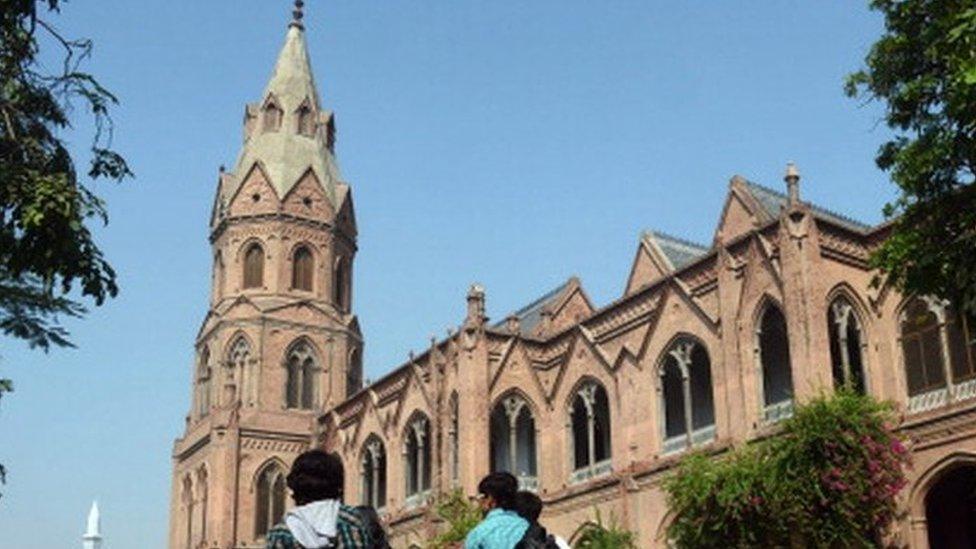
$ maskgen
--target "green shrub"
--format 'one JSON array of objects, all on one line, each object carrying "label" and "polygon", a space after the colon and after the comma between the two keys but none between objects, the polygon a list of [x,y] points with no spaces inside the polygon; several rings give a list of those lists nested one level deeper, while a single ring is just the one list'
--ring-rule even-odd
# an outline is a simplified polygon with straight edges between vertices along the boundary
[{"label": "green shrub", "polygon": [[766,441],[756,443],[716,459],[694,454],[685,459],[676,473],[665,482],[669,505],[676,517],[667,533],[679,547],[744,547],[767,546],[838,547],[878,547],[897,512],[897,495],[907,483],[904,470],[909,464],[908,450],[893,432],[894,417],[891,405],[843,390],[833,396],[820,397],[798,408],[794,417],[783,422],[781,433]]},{"label": "green shrub", "polygon": [[455,490],[449,494],[443,495],[438,502],[436,511],[439,518],[447,524],[447,530],[432,539],[427,545],[427,549],[447,549],[452,548],[463,542],[469,531],[473,529],[482,519],[482,513],[480,507],[466,498],[461,490]]},{"label": "green shrub", "polygon": [[585,526],[574,544],[574,549],[637,549],[636,534],[620,527],[613,516],[611,515],[609,524],[604,524],[599,510],[596,510],[596,522]]}]

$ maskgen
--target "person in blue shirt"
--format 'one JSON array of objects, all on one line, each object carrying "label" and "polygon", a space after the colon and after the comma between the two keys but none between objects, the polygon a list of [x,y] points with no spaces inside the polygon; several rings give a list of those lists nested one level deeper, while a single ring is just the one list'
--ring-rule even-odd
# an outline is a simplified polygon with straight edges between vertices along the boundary
[{"label": "person in blue shirt", "polygon": [[465,549],[513,549],[522,538],[529,526],[528,522],[515,512],[516,496],[518,489],[518,482],[514,476],[506,472],[496,472],[488,475],[481,480],[478,487],[478,499],[485,517],[467,536],[464,544]]}]

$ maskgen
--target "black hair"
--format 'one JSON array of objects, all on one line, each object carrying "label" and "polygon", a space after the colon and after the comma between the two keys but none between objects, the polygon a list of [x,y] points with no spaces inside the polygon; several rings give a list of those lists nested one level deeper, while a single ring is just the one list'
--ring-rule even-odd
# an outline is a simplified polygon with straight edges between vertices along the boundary
[{"label": "black hair", "polygon": [[518,481],[512,474],[505,472],[495,472],[484,477],[480,482],[478,486],[478,493],[492,497],[498,507],[508,510],[514,509],[515,503],[515,497],[518,490]]},{"label": "black hair", "polygon": [[515,510],[519,515],[530,523],[537,523],[543,507],[541,499],[535,494],[531,492],[523,490],[518,492],[515,499]]},{"label": "black hair", "polygon": [[372,506],[366,505],[356,506],[356,510],[364,520],[365,526],[369,533],[372,545],[369,546],[373,549],[389,549],[390,547],[387,536],[380,519],[376,511]]},{"label": "black hair", "polygon": [[333,499],[340,499],[343,491],[344,468],[341,460],[338,455],[315,449],[304,452],[296,458],[287,477],[287,486],[292,490],[294,502],[298,505],[302,505],[320,500]]}]

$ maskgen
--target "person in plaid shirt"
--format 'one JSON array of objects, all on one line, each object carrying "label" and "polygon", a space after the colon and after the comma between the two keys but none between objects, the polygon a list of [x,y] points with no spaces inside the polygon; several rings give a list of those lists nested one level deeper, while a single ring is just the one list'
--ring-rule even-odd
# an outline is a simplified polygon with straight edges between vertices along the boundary
[{"label": "person in plaid shirt", "polygon": [[342,504],[343,466],[339,456],[319,450],[310,450],[297,457],[287,478],[287,485],[291,490],[296,507],[286,513],[283,521],[270,529],[266,537],[266,549],[321,549],[325,548],[358,549],[370,549],[372,545],[365,518],[354,508]]}]

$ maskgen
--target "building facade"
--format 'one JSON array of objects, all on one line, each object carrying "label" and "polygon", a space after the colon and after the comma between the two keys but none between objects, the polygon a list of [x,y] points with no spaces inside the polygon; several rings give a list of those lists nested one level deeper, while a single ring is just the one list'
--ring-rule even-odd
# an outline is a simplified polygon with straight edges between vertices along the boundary
[{"label": "building facade", "polygon": [[642,234],[621,298],[596,308],[575,277],[497,323],[487,319],[485,289],[472,285],[458,327],[375,382],[362,387],[362,340],[351,301],[356,232],[351,189],[341,178],[334,159],[335,123],[316,93],[299,9],[264,95],[245,109],[243,149],[234,170],[220,172],[211,222],[214,295],[197,339],[192,385],[193,402],[184,433],[175,443],[170,523],[170,548],[262,548],[263,534],[291,504],[283,478],[297,453],[320,446],[344,458],[346,503],[374,505],[386,521],[396,548],[421,547],[440,527],[432,505],[437,495],[456,489],[472,495],[479,479],[491,470],[509,470],[546,502],[542,520],[550,529],[570,539],[599,512],[638,533],[642,547],[664,547],[670,518],[660,483],[687,451],[697,447],[718,455],[749,440],[771,435],[796,404],[844,383],[897,405],[902,413],[901,430],[911,439],[914,464],[894,542],[909,547],[972,546],[974,539],[976,472],[976,350],[973,323],[939,300],[872,286],[868,255],[887,235],[887,225],[869,226],[801,200],[797,170],[788,166],[784,193],[733,176],[712,242],[703,246],[655,232]]}]

